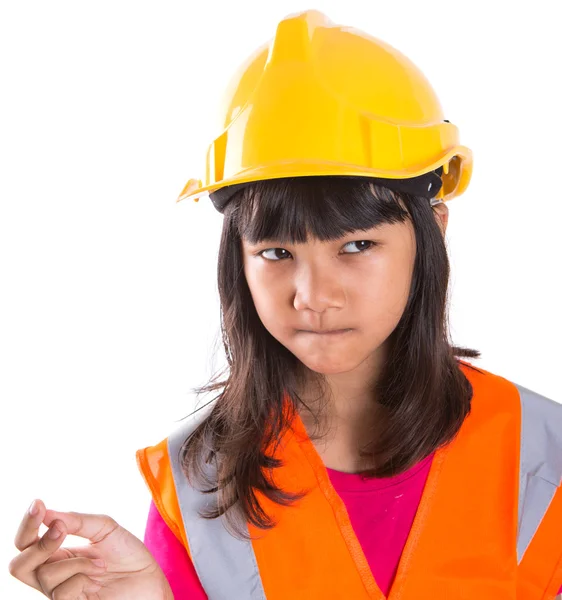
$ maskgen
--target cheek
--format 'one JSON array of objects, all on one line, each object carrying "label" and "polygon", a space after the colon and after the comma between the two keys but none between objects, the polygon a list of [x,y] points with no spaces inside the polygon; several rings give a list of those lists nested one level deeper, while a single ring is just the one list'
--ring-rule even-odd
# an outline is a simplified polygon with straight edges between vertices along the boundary
[{"label": "cheek", "polygon": [[401,317],[409,297],[413,267],[413,262],[409,255],[392,257],[387,260],[379,261],[376,268],[363,273],[361,285],[356,285],[351,288],[350,305],[361,314],[360,319],[363,324],[371,322],[373,327],[380,326],[381,322],[388,321],[397,322]]},{"label": "cheek", "polygon": [[257,269],[250,272],[246,272],[246,279],[256,310],[260,319],[267,330],[275,336],[275,332],[279,330],[284,318],[284,310],[285,302],[283,292],[279,283],[279,278],[268,277]]},{"label": "cheek", "polygon": [[254,302],[258,316],[268,331],[276,337],[275,333],[279,330],[284,318],[282,314],[282,308],[278,298],[271,296],[267,291],[259,294],[259,296],[254,298]]}]

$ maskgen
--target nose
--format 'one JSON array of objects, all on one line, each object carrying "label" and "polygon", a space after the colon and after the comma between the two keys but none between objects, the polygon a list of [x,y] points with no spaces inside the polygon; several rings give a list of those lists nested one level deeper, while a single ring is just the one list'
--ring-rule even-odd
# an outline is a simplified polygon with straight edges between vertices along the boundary
[{"label": "nose", "polygon": [[303,310],[307,309],[316,312],[323,312],[330,308],[341,308],[345,305],[346,297],[344,288],[331,267],[323,266],[313,265],[301,268],[297,274],[295,281],[295,293],[293,305],[296,310]]}]

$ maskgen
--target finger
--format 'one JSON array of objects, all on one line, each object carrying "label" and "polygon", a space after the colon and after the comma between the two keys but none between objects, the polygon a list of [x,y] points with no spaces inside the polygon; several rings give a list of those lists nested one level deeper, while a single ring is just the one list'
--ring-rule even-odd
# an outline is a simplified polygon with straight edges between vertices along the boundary
[{"label": "finger", "polygon": [[52,591],[52,600],[73,600],[77,598],[82,598],[84,594],[93,594],[100,590],[102,586],[91,579],[86,575],[81,573],[73,576],[62,583]]},{"label": "finger", "polygon": [[54,589],[59,586],[65,581],[77,574],[82,573],[91,577],[100,576],[105,572],[105,561],[98,559],[100,564],[96,564],[97,561],[84,558],[73,558],[53,563],[49,563],[41,565],[37,568],[37,578],[42,590],[44,594],[50,597]]},{"label": "finger", "polygon": [[88,543],[88,545],[77,547],[61,547],[56,551],[45,561],[46,563],[57,562],[63,560],[75,558],[85,558],[94,559],[101,558],[100,551],[94,546]]},{"label": "finger", "polygon": [[[45,513],[45,506],[41,500],[34,500],[24,516],[20,524],[14,540],[14,544],[18,550],[22,551],[39,540],[38,532]],[[36,512],[33,514],[30,512],[33,508]]]},{"label": "finger", "polygon": [[107,515],[72,512],[60,512],[52,510],[47,510],[42,521],[48,526],[56,519],[61,521],[65,524],[68,534],[79,536],[87,539],[95,543],[100,542],[119,527],[118,523],[112,518]]},{"label": "finger", "polygon": [[37,542],[26,548],[10,562],[9,567],[10,574],[24,583],[41,591],[41,587],[38,581],[37,576],[36,569],[48,559],[60,546],[66,537],[65,525],[58,520],[53,522],[47,531]]},{"label": "finger", "polygon": [[76,546],[70,547],[61,547],[52,554],[45,562],[48,563],[74,558],[84,558],[95,559],[102,558],[103,556],[99,549],[95,546],[91,544],[77,547]]}]

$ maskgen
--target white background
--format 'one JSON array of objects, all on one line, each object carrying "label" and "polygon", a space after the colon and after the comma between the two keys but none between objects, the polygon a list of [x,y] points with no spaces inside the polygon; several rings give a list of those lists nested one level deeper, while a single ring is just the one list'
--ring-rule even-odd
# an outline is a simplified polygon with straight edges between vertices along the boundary
[{"label": "white background", "polygon": [[[561,89],[562,41],[558,1],[463,3],[446,0],[375,2],[317,0],[313,6],[295,2],[226,2],[26,1],[3,2],[0,15],[0,361],[2,501],[0,525],[0,598],[36,598],[41,595],[10,577],[7,564],[17,552],[12,542],[20,520],[33,498],[41,498],[49,508],[109,514],[139,537],[143,536],[150,497],[135,463],[135,450],[161,441],[194,406],[193,386],[204,384],[212,372],[211,355],[220,325],[216,287],[216,258],[222,218],[207,200],[174,202],[189,177],[201,177],[205,148],[216,131],[215,112],[221,90],[237,65],[273,34],[278,21],[288,14],[308,8],[323,10],[334,22],[357,27],[398,47],[422,69],[439,95],[446,118],[460,128],[461,142],[474,150],[474,175],[467,192],[451,202],[447,236],[452,266],[451,326],[454,342],[482,350],[480,366],[562,402],[560,297]],[[83,541],[72,537],[64,545]]]}]

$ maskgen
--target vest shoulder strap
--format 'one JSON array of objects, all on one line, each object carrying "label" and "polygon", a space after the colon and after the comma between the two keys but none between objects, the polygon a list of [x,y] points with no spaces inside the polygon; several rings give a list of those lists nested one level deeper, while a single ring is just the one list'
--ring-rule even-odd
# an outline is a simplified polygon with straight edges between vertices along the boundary
[{"label": "vest shoulder strap", "polygon": [[521,403],[521,439],[517,543],[518,573],[518,599],[552,599],[562,584],[562,491],[560,487],[562,479],[562,404],[514,383],[519,392]]},{"label": "vest shoulder strap", "polygon": [[182,520],[175,483],[176,475],[173,471],[177,459],[170,459],[168,439],[166,438],[157,444],[137,450],[136,455],[137,465],[148,487],[155,505],[163,519],[174,534],[184,546],[191,558],[191,554],[186,531]]}]

